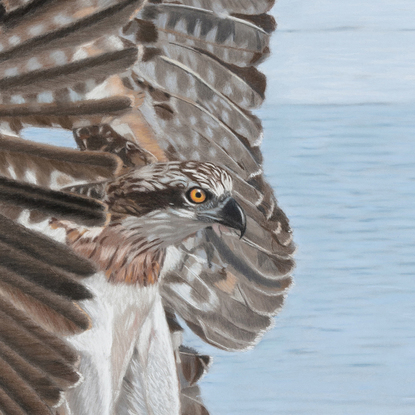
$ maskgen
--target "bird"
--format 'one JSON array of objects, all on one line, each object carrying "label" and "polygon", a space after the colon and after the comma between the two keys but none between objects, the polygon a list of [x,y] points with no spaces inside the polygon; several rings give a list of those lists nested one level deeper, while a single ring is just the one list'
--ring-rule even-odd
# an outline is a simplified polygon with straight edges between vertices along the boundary
[{"label": "bird", "polygon": [[[269,13],[274,1],[142,0],[5,0],[0,2],[0,275],[0,411],[6,414],[54,414],[65,415],[100,414],[207,414],[197,383],[210,364],[210,358],[182,344],[183,323],[211,346],[231,351],[252,348],[272,325],[291,284],[295,247],[288,219],[278,205],[272,189],[263,176],[261,147],[262,123],[252,112],[264,100],[266,80],[256,67],[269,53],[268,40],[276,25]],[[21,138],[27,126],[72,130],[77,149],[37,143]]]}]

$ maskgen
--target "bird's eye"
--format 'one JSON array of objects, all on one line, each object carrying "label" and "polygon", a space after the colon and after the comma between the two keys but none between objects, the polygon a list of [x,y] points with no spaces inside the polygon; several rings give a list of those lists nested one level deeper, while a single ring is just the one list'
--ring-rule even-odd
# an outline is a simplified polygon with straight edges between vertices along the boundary
[{"label": "bird's eye", "polygon": [[203,203],[206,199],[207,197],[206,193],[203,189],[199,188],[194,188],[190,190],[188,194],[188,197],[191,202],[199,204],[199,203]]}]

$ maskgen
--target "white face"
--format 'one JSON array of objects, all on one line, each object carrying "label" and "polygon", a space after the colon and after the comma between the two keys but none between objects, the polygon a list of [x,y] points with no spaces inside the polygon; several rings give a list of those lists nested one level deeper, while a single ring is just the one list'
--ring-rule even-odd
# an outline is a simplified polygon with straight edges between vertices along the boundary
[{"label": "white face", "polygon": [[124,226],[132,230],[145,234],[148,241],[158,241],[158,246],[167,247],[183,240],[200,230],[218,223],[238,229],[243,233],[245,224],[245,217],[242,210],[231,196],[232,186],[232,179],[226,171],[209,163],[186,162],[186,163],[173,162],[149,165],[128,174],[118,179],[113,186],[113,195],[109,186],[108,201],[111,210],[129,215],[122,220]]},{"label": "white face", "polygon": [[173,245],[183,240],[197,232],[207,227],[209,224],[198,221],[193,214],[183,211],[172,209],[164,209],[166,210],[152,212],[142,217],[129,216],[123,220],[123,226],[134,229],[138,233],[146,234],[146,239],[151,243],[158,241],[157,246],[163,248]]}]

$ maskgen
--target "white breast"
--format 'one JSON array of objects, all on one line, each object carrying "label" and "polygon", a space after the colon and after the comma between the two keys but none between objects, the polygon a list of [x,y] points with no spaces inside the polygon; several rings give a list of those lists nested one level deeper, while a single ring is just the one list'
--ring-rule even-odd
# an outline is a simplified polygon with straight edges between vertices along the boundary
[{"label": "white breast", "polygon": [[82,354],[79,370],[84,379],[81,383],[67,393],[66,413],[73,415],[88,415],[93,414],[108,415],[125,413],[137,415],[152,414],[162,415],[169,408],[168,415],[179,414],[179,394],[177,376],[170,336],[157,286],[142,287],[124,284],[110,284],[101,272],[88,280],[87,285],[94,296],[93,300],[84,301],[82,306],[92,319],[93,325],[91,329],[81,334],[69,338],[70,343]]}]

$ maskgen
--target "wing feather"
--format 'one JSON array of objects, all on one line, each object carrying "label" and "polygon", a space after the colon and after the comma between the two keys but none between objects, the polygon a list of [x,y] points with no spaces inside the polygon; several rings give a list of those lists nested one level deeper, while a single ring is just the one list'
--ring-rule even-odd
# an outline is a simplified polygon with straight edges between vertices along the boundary
[{"label": "wing feather", "polygon": [[[62,91],[62,85],[74,92],[68,99],[72,98],[72,101],[85,99],[87,93],[97,86],[103,80],[102,72],[109,76],[120,71],[130,66],[136,61],[137,51],[135,47],[128,47],[123,49],[100,54],[88,53],[88,56],[81,60],[72,62],[52,68],[40,69],[24,72],[14,76],[4,77],[0,82],[0,90],[3,96],[3,104],[15,103],[19,103],[16,97],[19,96],[19,100],[23,103],[32,101],[32,97],[36,96],[37,100],[46,99],[45,95],[37,96],[45,91]],[[84,83],[83,91],[77,91],[77,97],[75,93],[74,87]],[[4,97],[9,96],[10,103]],[[24,68],[31,67],[28,63]],[[58,102],[62,102],[61,96]],[[3,72],[7,72],[8,68]]]},{"label": "wing feather", "polygon": [[46,288],[59,295],[65,296],[69,291],[74,299],[79,300],[91,298],[87,290],[77,283],[71,275],[65,271],[60,269],[54,268],[31,256],[25,254],[19,249],[13,247],[0,241],[0,257],[2,265],[22,276],[29,281],[36,283]]},{"label": "wing feather", "polygon": [[2,28],[0,35],[0,60],[7,60],[15,58],[25,53],[29,56],[34,57],[41,51],[54,49],[60,47],[79,46],[104,35],[108,36],[118,31],[119,27],[129,19],[143,4],[143,0],[94,0],[87,2],[80,0],[71,1],[63,0],[41,1],[32,1],[27,6],[3,15],[0,21]]},{"label": "wing feather", "polygon": [[197,103],[213,116],[221,122],[226,124],[230,129],[254,142],[258,140],[261,132],[260,126],[255,118],[250,114],[244,111],[202,78],[188,67],[173,59],[163,56],[155,55],[153,59],[144,62],[142,61],[135,66],[135,72],[154,87],[159,89],[183,100]]},{"label": "wing feather", "polygon": [[38,368],[32,365],[4,343],[0,341],[0,354],[6,363],[7,362],[20,377],[23,381],[21,383],[25,382],[32,387],[43,401],[50,406],[54,406],[60,401],[62,394],[62,390],[51,378]]},{"label": "wing feather", "polygon": [[[91,294],[79,282],[79,278],[83,278],[96,272],[95,267],[82,258],[69,251],[67,247],[33,231],[27,229],[0,215],[0,228],[5,231],[1,233],[0,242],[0,256],[1,260],[0,273],[0,292],[8,298],[20,309],[37,318],[39,323],[45,327],[58,333],[64,334],[80,332],[90,327],[90,322],[88,316],[72,301],[91,298]],[[72,262],[68,267],[68,261]]]},{"label": "wing feather", "polygon": [[218,15],[209,10],[186,6],[179,4],[162,4],[157,5],[151,4],[147,5],[139,12],[138,17],[147,21],[151,21],[158,29],[158,44],[173,42],[182,44],[207,51],[224,61],[241,66],[245,66],[258,62],[268,51],[269,36],[263,29],[245,20],[228,15]]},{"label": "wing feather", "polygon": [[89,328],[91,324],[89,318],[80,308],[74,307],[73,302],[64,296],[55,294],[35,283],[29,281],[4,267],[0,267],[1,276],[0,287],[2,293],[11,299],[19,308],[32,315],[36,315],[37,319],[42,326],[61,334],[72,334],[84,331]]},{"label": "wing feather", "polygon": [[71,364],[64,359],[39,335],[39,330],[32,330],[33,324],[26,315],[15,308],[6,299],[2,298],[0,302],[0,315],[2,323],[0,331],[0,339],[32,364],[40,367],[57,381],[67,385],[75,383],[79,380],[79,376],[74,370]]},{"label": "wing feather", "polygon": [[[258,174],[261,170],[254,156],[233,131],[212,114],[196,103],[172,96],[162,109],[166,108],[167,114],[151,103],[145,102],[139,110],[150,123],[159,138],[160,145],[164,148],[170,159],[192,160],[215,159],[218,154],[226,161],[225,167],[233,168],[246,177],[248,172]],[[184,118],[188,119],[186,124]],[[239,167],[235,167],[235,162]]]},{"label": "wing feather", "polygon": [[0,139],[0,175],[23,182],[29,182],[43,187],[57,190],[74,182],[86,182],[104,180],[113,178],[120,172],[121,164],[119,158],[109,154],[94,152],[81,152],[71,149],[61,148],[32,142],[2,135]]},{"label": "wing feather", "polygon": [[[26,315],[14,307],[9,300],[3,298],[0,302],[0,310],[13,320],[15,324],[20,326],[22,330],[24,330],[43,344],[47,345],[49,349],[55,353],[59,361],[65,362],[68,364],[75,364],[78,358],[76,353],[63,341],[40,327]],[[21,347],[28,347],[26,344]]]},{"label": "wing feather", "polygon": [[15,371],[13,367],[0,357],[0,385],[7,388],[8,392],[14,399],[26,412],[30,412],[33,414],[45,414],[50,413],[50,409],[33,388]]},{"label": "wing feather", "polygon": [[[207,230],[189,239],[170,254],[179,258],[178,266],[163,277],[162,294],[169,307],[173,308],[188,324],[191,329],[208,342],[220,348],[235,350],[251,347],[272,324],[271,318],[281,309],[287,290],[291,284],[291,277],[287,276],[287,272],[275,272],[275,268],[268,273],[266,268],[251,263],[245,253],[239,253],[240,247],[236,238],[224,236],[219,237],[212,231]],[[258,249],[252,251],[258,256]]]},{"label": "wing feather", "polygon": [[182,372],[184,380],[182,382],[182,387],[190,387],[195,385],[201,378],[205,373],[210,363],[210,357],[206,355],[201,355],[193,349],[183,346],[179,346],[179,354]]},{"label": "wing feather", "polygon": [[[229,14],[238,13],[243,9],[247,14],[251,14],[253,15],[265,13],[271,9],[274,4],[275,0],[214,0],[216,1],[208,0],[181,0],[180,3],[194,7],[213,11],[217,13],[224,13]],[[176,3],[176,0],[164,0],[163,3]]]},{"label": "wing feather", "polygon": [[29,208],[47,214],[51,214],[58,218],[63,218],[72,219],[86,225],[93,226],[102,226],[106,220],[106,209],[104,205],[96,201],[77,196],[71,195],[61,192],[40,188],[40,187],[0,177],[0,201],[8,205],[15,205],[24,208]]},{"label": "wing feather", "polygon": [[15,400],[11,398],[4,388],[0,386],[0,410],[6,415],[28,415],[16,402]]},{"label": "wing feather", "polygon": [[181,399],[181,415],[209,415],[209,413],[205,407],[202,402],[200,390],[196,385],[192,387],[186,388],[182,390]]},{"label": "wing feather", "polygon": [[[78,117],[83,115],[87,118],[93,115],[100,116],[130,109],[132,102],[120,88],[120,81],[110,77],[126,70],[137,58],[137,47],[116,35],[120,26],[126,23],[142,4],[143,0],[107,1],[92,1],[87,4],[80,0],[73,2],[58,0],[42,2],[34,1],[3,16],[0,37],[0,117],[13,117],[14,122],[17,117],[29,124],[48,125],[56,124],[72,129],[72,121],[61,117]],[[101,85],[101,96],[95,98],[89,95]],[[113,85],[110,93],[102,93],[109,85]],[[43,117],[36,120],[35,115]]]},{"label": "wing feather", "polygon": [[8,415],[13,413],[38,414],[50,413],[49,407],[59,404],[62,391],[78,382],[80,378],[75,366],[78,360],[78,353],[59,336],[81,332],[90,327],[89,318],[75,301],[92,296],[79,280],[95,272],[95,268],[83,259],[72,253],[66,246],[24,227],[0,215],[0,253],[1,258],[0,275],[0,389],[0,410]]},{"label": "wing feather", "polygon": [[11,220],[0,215],[0,240],[15,248],[23,251],[35,258],[54,267],[65,269],[69,272],[81,276],[87,276],[92,274],[96,271],[94,266],[89,262],[78,256],[70,249],[65,245],[57,245],[55,242],[39,233],[27,230],[25,227],[18,225]]},{"label": "wing feather", "polygon": [[207,85],[212,89],[217,91],[221,94],[240,107],[245,108],[257,108],[262,102],[264,97],[265,79],[256,68],[252,67],[243,69],[239,68],[234,65],[227,64],[205,51],[200,50],[187,46],[170,42],[167,47],[163,47],[163,49],[146,49],[147,56],[151,56],[151,53],[158,53],[170,59],[178,65],[183,65],[189,71],[194,73]]}]

